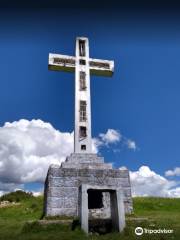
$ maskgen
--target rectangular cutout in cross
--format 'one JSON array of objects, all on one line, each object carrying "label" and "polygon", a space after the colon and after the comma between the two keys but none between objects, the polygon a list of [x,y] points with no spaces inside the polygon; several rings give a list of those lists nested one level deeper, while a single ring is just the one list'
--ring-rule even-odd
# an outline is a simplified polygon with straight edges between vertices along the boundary
[{"label": "rectangular cutout in cross", "polygon": [[80,71],[80,91],[86,90],[86,73],[82,71]]},{"label": "rectangular cutout in cross", "polygon": [[75,64],[75,60],[70,58],[64,58],[54,57],[53,60],[54,63],[57,64],[62,64],[66,66],[67,65],[74,65]]},{"label": "rectangular cutout in cross", "polygon": [[81,40],[80,38],[79,43],[79,56],[85,56],[85,40]]},{"label": "rectangular cutout in cross", "polygon": [[110,64],[109,63],[98,61],[100,62],[96,61],[90,61],[89,63],[90,67],[94,67],[97,68],[95,67],[100,68],[110,69]]},{"label": "rectangular cutout in cross", "polygon": [[81,150],[85,150],[84,151],[86,150],[86,145],[81,145]]},{"label": "rectangular cutout in cross", "polygon": [[83,126],[80,126],[79,131],[79,137],[81,138],[85,138],[87,135],[87,128]]},{"label": "rectangular cutout in cross", "polygon": [[80,65],[86,65],[86,60],[82,59],[80,59],[79,62]]},{"label": "rectangular cutout in cross", "polygon": [[86,116],[86,108],[87,104],[86,101],[82,101],[81,99],[80,104],[80,122],[82,122],[86,121],[87,117]]}]

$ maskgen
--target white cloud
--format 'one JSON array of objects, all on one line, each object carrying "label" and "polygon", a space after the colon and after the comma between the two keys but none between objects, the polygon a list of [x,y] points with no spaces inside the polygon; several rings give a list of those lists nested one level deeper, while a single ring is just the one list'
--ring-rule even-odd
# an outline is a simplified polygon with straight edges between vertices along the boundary
[{"label": "white cloud", "polygon": [[180,198],[180,187],[175,187],[177,188],[174,188],[170,190],[169,189],[169,193],[168,191],[169,196],[176,198]]},{"label": "white cloud", "polygon": [[176,167],[176,168],[173,169],[175,170],[169,170],[165,172],[165,176],[180,176],[180,167]]},{"label": "white cloud", "polygon": [[43,194],[43,192],[41,191],[33,191],[32,193],[34,197],[42,196]]},{"label": "white cloud", "polygon": [[135,141],[134,141],[130,139],[129,138],[126,142],[128,149],[131,149],[135,151],[137,148]]},{"label": "white cloud", "polygon": [[121,136],[120,132],[119,132],[116,130],[112,129],[108,129],[106,133],[105,134],[103,133],[99,134],[99,136],[101,140],[102,143],[107,145],[111,143],[112,145],[112,143],[116,143],[120,141],[121,140]]},{"label": "white cloud", "polygon": [[170,181],[164,177],[158,174],[153,171],[147,166],[141,166],[138,171],[130,172],[130,176],[132,188],[132,192],[133,196],[152,196],[171,197],[180,197],[180,187],[178,187],[178,183],[174,181]]},{"label": "white cloud", "polygon": [[73,150],[73,133],[62,133],[59,131],[54,129],[51,124],[44,122],[40,120],[34,120],[30,121],[22,119],[16,122],[11,123],[7,123],[2,127],[0,129],[0,182],[17,184],[29,182],[43,182],[45,178],[48,168],[50,164],[59,164],[64,161],[66,156],[70,154]]},{"label": "white cloud", "polygon": [[[45,179],[49,165],[52,164],[61,164],[65,159],[69,155],[73,152],[73,147],[74,137],[73,133],[65,132],[61,132],[57,130],[49,123],[44,122],[41,120],[27,120],[23,119],[11,123],[7,122],[0,128],[0,188],[1,194],[11,191],[17,188],[23,189],[25,183],[34,182],[39,182],[43,183]],[[114,143],[121,137],[114,129],[109,129],[106,134],[102,135],[106,143]],[[97,153],[100,145],[102,144],[101,141],[97,139],[93,139],[92,147],[94,152]]]},{"label": "white cloud", "polygon": [[4,191],[0,191],[0,197],[6,193]]},{"label": "white cloud", "polygon": [[125,146],[129,149],[134,151],[137,150],[137,146],[135,141],[130,139],[129,139],[121,134],[118,130],[110,129],[108,129],[106,133],[100,133],[99,135],[95,140],[95,142],[94,142],[97,147],[109,146],[109,144],[115,144],[119,143],[118,148],[116,147],[115,149],[113,146],[112,151],[115,153],[117,153],[121,151],[120,149]]}]

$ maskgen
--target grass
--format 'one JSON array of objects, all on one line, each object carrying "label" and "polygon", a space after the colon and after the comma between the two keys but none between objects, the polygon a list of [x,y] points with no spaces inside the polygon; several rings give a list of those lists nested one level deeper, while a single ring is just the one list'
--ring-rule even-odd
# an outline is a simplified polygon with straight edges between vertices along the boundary
[{"label": "grass", "polygon": [[[42,215],[43,197],[31,197],[20,199],[20,205],[11,206],[4,208],[0,208],[0,240],[50,240],[87,240],[119,240],[142,239],[163,240],[180,239],[180,199],[156,198],[145,197],[145,198],[133,198],[134,206],[134,214],[126,216],[126,227],[123,233],[112,233],[104,235],[97,235],[95,234],[87,236],[81,231],[79,226],[72,231],[71,226],[67,224],[65,225],[54,224],[50,225],[41,225],[37,220],[41,218]],[[174,229],[174,234],[144,234],[138,237],[134,233],[134,229],[138,226],[153,229]],[[27,222],[29,221],[34,221],[31,223]]]}]

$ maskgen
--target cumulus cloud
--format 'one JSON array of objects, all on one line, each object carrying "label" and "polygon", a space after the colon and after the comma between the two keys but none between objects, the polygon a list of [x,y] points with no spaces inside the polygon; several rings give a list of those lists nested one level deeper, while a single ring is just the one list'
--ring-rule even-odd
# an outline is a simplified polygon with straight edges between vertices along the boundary
[{"label": "cumulus cloud", "polygon": [[109,144],[113,144],[117,145],[117,148],[113,147],[112,150],[114,153],[118,153],[122,150],[121,149],[125,147],[131,150],[137,150],[137,146],[135,141],[130,139],[129,139],[121,134],[120,131],[113,129],[108,129],[106,133],[100,133],[98,137],[94,139],[94,143],[97,148],[104,146],[109,146]]},{"label": "cumulus cloud", "polygon": [[5,194],[5,192],[0,190],[0,197]]},{"label": "cumulus cloud", "polygon": [[[61,164],[65,160],[66,156],[70,155],[73,151],[74,134],[67,132],[61,132],[57,130],[49,123],[44,122],[41,120],[27,120],[23,119],[11,123],[9,122],[5,123],[4,126],[0,127],[0,195],[18,188],[23,189],[25,183],[34,182],[38,182],[43,183],[45,179],[49,165],[52,164]],[[117,130],[109,129],[105,134],[101,133],[101,139],[93,138],[92,147],[94,153],[97,153],[100,146],[104,146],[115,143],[120,140],[120,135]]]},{"label": "cumulus cloud", "polygon": [[2,127],[0,129],[0,182],[8,184],[14,183],[15,184],[20,184],[30,182],[43,182],[45,178],[49,165],[53,163],[55,164],[59,164],[64,161],[66,156],[70,154],[73,150],[73,133],[63,133],[53,128],[51,124],[44,122],[40,120],[34,120],[30,121],[22,119],[16,122],[11,123],[7,123]]},{"label": "cumulus cloud", "polygon": [[177,188],[170,189],[168,193],[170,197],[179,198],[180,198],[180,187],[175,187]]},{"label": "cumulus cloud", "polygon": [[169,170],[165,172],[165,176],[180,176],[180,167],[177,167],[172,170]]},{"label": "cumulus cloud", "polygon": [[141,166],[138,171],[133,171],[135,172],[130,171],[130,176],[132,188],[132,192],[133,196],[152,196],[171,197],[180,197],[180,187],[178,187],[178,183],[175,181],[170,181],[164,177],[158,174],[153,171],[147,166]]},{"label": "cumulus cloud", "polygon": [[135,141],[131,140],[132,139],[127,139],[126,143],[129,150],[130,149],[131,149],[135,151],[137,148]]},{"label": "cumulus cloud", "polygon": [[111,143],[116,143],[120,141],[121,139],[121,135],[119,131],[112,129],[108,129],[106,133],[105,134],[103,133],[99,134],[99,136],[101,140],[100,140],[102,143],[107,145]]},{"label": "cumulus cloud", "polygon": [[43,195],[43,191],[32,191],[33,196],[35,197],[42,196]]}]

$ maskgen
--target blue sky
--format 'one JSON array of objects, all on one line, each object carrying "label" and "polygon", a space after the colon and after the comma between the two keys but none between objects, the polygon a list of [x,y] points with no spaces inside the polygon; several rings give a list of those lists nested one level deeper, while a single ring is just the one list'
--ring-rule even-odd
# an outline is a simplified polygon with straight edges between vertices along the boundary
[{"label": "blue sky", "polygon": [[144,15],[125,13],[117,10],[111,11],[96,9],[58,9],[5,9],[0,16],[0,86],[0,123],[2,127],[5,122],[13,122],[22,119],[39,119],[51,123],[54,128],[63,132],[72,132],[74,119],[74,74],[48,71],[48,52],[74,55],[76,36],[85,36],[89,38],[90,46],[90,57],[115,60],[115,71],[112,78],[99,77],[91,76],[92,116],[92,133],[95,137],[111,128],[119,131],[123,136],[136,142],[137,149],[133,151],[117,143],[115,148],[121,150],[115,153],[111,148],[103,148],[101,152],[107,161],[113,162],[116,167],[126,166],[133,172],[143,165],[147,165],[162,176],[165,171],[179,166],[180,156],[179,138],[180,134],[180,113],[179,109],[180,99],[179,91],[180,87],[180,35],[179,20],[174,17],[159,16],[155,14]]}]

